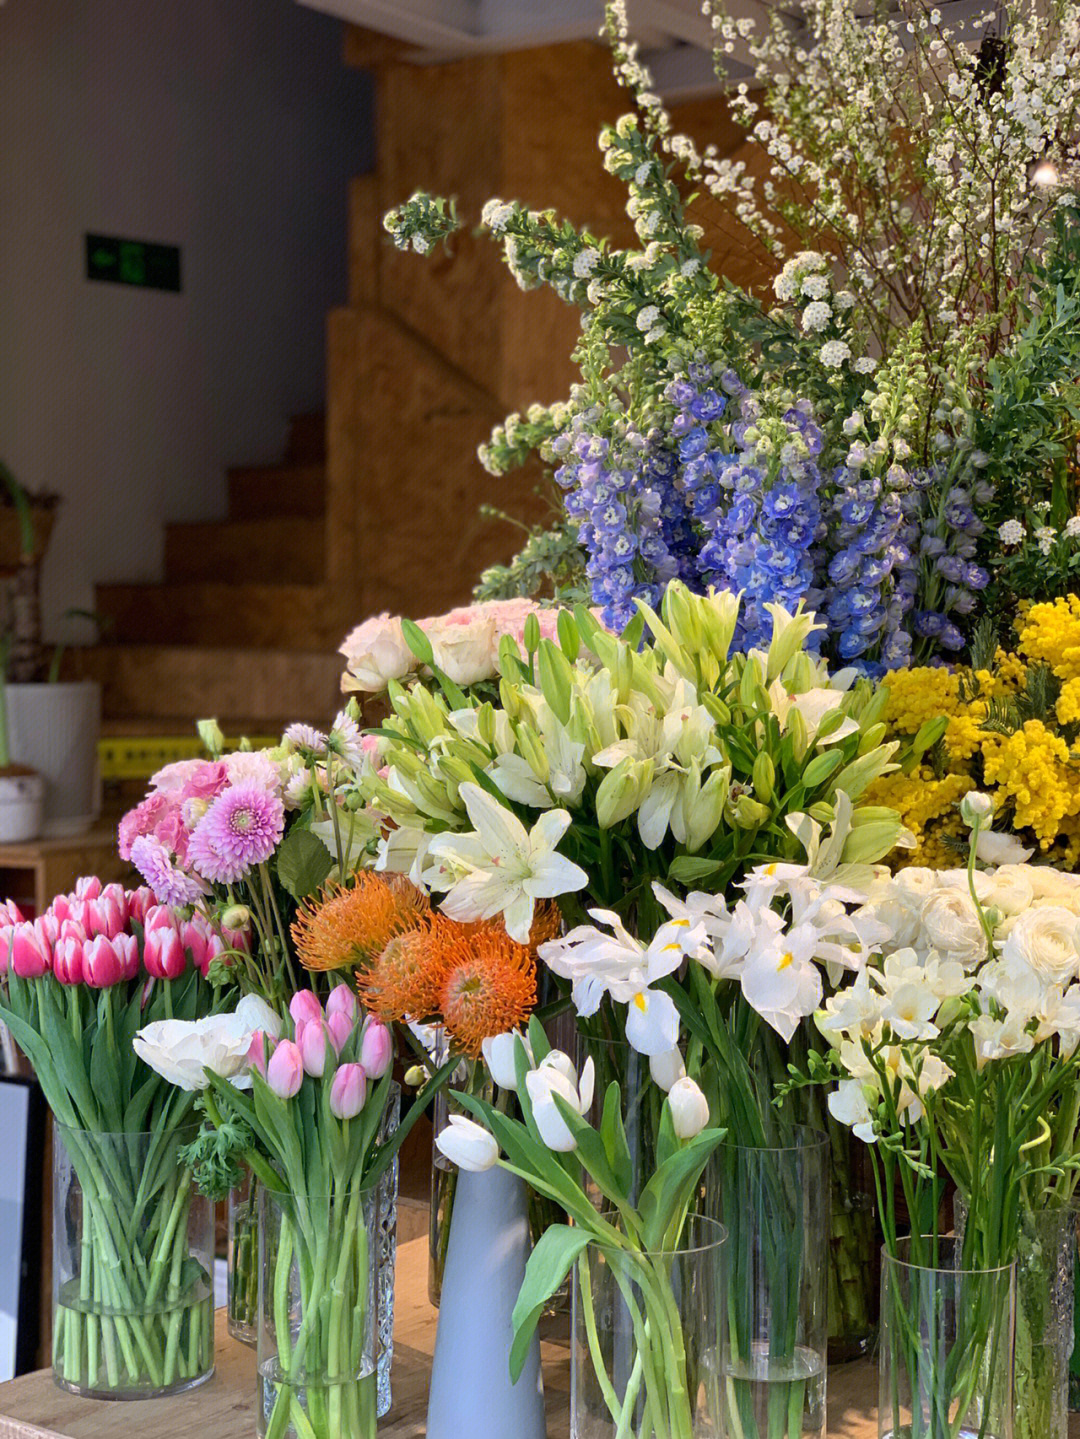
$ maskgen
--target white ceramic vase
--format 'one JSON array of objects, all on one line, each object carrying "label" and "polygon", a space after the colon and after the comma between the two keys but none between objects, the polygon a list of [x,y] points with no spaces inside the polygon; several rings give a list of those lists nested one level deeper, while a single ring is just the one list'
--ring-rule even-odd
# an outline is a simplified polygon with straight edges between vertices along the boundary
[{"label": "white ceramic vase", "polygon": [[39,773],[16,775],[0,775],[0,844],[13,844],[24,843],[37,838],[41,831],[45,785]]},{"label": "white ceramic vase", "polygon": [[11,758],[36,770],[45,781],[43,837],[75,837],[89,829],[100,811],[97,748],[100,731],[101,687],[91,680],[53,683],[13,683],[6,686]]},{"label": "white ceramic vase", "polygon": [[499,1167],[481,1173],[459,1172],[443,1280],[427,1418],[426,1439],[547,1439],[538,1339],[534,1339],[518,1383],[510,1381],[509,1357],[513,1336],[511,1319],[531,1247],[525,1184],[516,1176]]}]

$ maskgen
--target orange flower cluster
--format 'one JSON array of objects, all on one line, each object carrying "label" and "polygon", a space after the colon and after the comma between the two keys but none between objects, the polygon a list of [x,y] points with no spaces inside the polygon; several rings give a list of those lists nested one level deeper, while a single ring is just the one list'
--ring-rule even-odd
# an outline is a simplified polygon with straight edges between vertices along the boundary
[{"label": "orange flower cluster", "polygon": [[313,969],[355,968],[359,995],[368,1010],[386,1022],[408,1018],[443,1023],[456,1048],[471,1058],[479,1057],[483,1039],[524,1025],[536,1003],[536,946],[557,935],[561,919],[556,904],[538,904],[528,945],[510,940],[501,919],[462,925],[432,910],[425,896],[402,878],[364,872],[351,888],[334,887],[315,907],[304,909],[292,929],[302,964]]}]

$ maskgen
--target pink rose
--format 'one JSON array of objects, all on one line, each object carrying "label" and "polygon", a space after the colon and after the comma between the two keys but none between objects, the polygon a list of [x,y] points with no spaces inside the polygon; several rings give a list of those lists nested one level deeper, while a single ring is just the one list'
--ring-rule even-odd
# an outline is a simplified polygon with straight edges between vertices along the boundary
[{"label": "pink rose", "polygon": [[400,619],[385,612],[365,621],[350,632],[338,651],[346,658],[346,668],[341,681],[343,691],[382,692],[391,679],[402,679],[416,669],[418,663],[404,638]]}]

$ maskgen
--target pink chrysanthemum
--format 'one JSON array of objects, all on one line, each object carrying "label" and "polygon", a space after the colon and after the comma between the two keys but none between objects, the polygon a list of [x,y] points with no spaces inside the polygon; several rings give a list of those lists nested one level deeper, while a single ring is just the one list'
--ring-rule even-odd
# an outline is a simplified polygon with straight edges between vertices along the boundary
[{"label": "pink chrysanthemum", "polygon": [[139,835],[131,844],[130,859],[152,890],[160,903],[177,906],[195,903],[206,894],[206,886],[197,876],[186,873],[175,865],[170,851],[160,840],[151,835]]},{"label": "pink chrysanthemum", "polygon": [[254,866],[270,858],[282,836],[284,827],[284,809],[281,797],[256,783],[246,782],[233,785],[217,798],[192,833],[188,849],[188,859],[193,868],[210,882],[229,884],[237,881]]}]

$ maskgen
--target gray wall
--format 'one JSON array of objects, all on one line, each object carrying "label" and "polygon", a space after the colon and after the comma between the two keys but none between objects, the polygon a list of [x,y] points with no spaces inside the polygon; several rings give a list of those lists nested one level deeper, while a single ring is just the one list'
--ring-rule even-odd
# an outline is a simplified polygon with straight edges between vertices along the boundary
[{"label": "gray wall", "polygon": [[[347,180],[373,163],[367,78],[341,65],[339,23],[285,0],[10,0],[0,7],[0,454],[28,487],[52,489],[64,498],[43,575],[46,628],[56,635],[64,608],[91,605],[93,581],[160,579],[163,522],[224,515],[226,466],[279,460],[289,414],[324,406],[324,313],[346,297]],[[88,231],[182,245],[183,290],[180,296],[85,281],[83,236]]]}]

